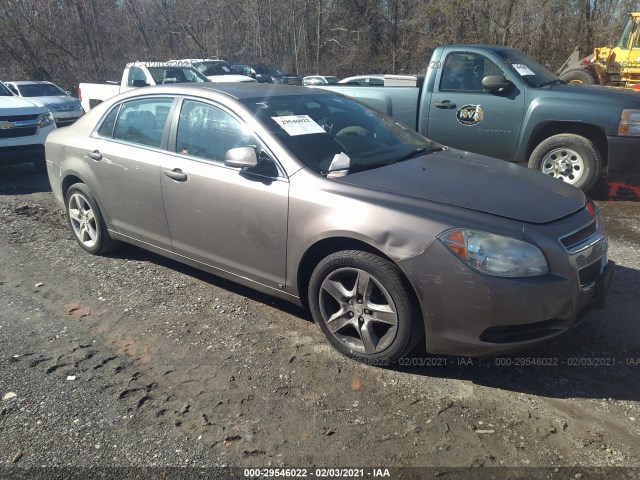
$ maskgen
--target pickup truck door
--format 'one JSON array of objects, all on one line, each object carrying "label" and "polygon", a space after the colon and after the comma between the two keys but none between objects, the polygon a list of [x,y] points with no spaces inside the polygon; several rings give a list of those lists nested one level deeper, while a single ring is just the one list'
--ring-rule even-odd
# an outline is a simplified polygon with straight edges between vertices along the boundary
[{"label": "pickup truck door", "polygon": [[501,74],[512,80],[514,75],[506,72],[486,54],[448,47],[443,52],[441,59],[437,61],[432,61],[431,68],[438,67],[430,103],[426,136],[440,143],[456,148],[508,160],[513,159],[519,139],[524,109],[524,92],[516,85],[512,85],[506,92],[492,93],[483,91],[482,80],[485,76]]}]

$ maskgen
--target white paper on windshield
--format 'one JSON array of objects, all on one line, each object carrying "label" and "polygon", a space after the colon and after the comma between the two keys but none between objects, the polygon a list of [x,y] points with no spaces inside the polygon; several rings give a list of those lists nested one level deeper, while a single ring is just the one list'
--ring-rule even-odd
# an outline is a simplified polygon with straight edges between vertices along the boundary
[{"label": "white paper on windshield", "polygon": [[527,65],[521,64],[512,64],[512,67],[516,70],[519,75],[524,76],[534,76],[535,74]]},{"label": "white paper on windshield", "polygon": [[271,117],[277,123],[291,136],[306,135],[311,134],[326,133],[325,130],[307,115],[293,115],[289,116]]}]

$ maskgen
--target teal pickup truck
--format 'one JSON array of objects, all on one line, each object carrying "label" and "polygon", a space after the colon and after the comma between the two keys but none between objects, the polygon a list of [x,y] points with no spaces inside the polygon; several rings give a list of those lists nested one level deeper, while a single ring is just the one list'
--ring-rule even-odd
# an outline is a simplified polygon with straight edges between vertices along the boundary
[{"label": "teal pickup truck", "polygon": [[591,188],[601,175],[633,177],[637,178],[640,171],[640,93],[618,88],[568,84],[522,53],[506,47],[475,45],[438,46],[433,53],[424,78],[416,78],[415,86],[403,87],[385,86],[399,78],[390,76],[383,87],[337,86],[321,86],[360,100],[393,117],[435,141],[459,149],[526,164],[530,167],[560,179],[585,191]]}]

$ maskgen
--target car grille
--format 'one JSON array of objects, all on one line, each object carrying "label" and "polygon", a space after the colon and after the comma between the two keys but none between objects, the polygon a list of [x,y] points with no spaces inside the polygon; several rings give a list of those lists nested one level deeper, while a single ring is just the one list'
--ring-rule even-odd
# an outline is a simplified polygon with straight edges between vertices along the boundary
[{"label": "car grille", "polygon": [[578,245],[586,240],[591,236],[596,233],[597,228],[596,223],[595,221],[580,230],[564,237],[560,240],[562,244],[565,248],[570,249]]},{"label": "car grille", "polygon": [[601,272],[602,268],[602,263],[600,259],[590,265],[581,269],[578,271],[579,279],[581,287],[587,286],[593,283]]},{"label": "car grille", "polygon": [[55,123],[57,127],[61,127],[68,126],[72,124],[80,118],[81,117],[68,117],[70,118],[61,119],[57,119]]},{"label": "car grille", "polygon": [[0,130],[0,138],[6,139],[7,138],[15,138],[35,135],[37,131],[37,126],[30,127],[25,127],[13,128],[4,130]]},{"label": "car grille", "polygon": [[34,114],[30,115],[22,115],[4,116],[0,116],[0,122],[7,121],[11,122],[24,121],[35,120],[37,119],[39,115],[38,114],[32,115]]}]

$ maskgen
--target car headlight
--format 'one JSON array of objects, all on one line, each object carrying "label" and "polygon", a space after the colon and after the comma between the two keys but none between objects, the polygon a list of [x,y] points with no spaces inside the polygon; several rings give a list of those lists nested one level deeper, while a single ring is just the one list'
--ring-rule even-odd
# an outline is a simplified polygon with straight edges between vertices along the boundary
[{"label": "car headlight", "polygon": [[545,256],[539,248],[527,242],[504,236],[479,231],[463,229],[456,229],[446,231],[438,237],[441,243],[465,264],[478,271],[495,277],[528,277],[545,275],[549,273],[549,268]]},{"label": "car headlight", "polygon": [[640,136],[640,110],[634,109],[624,109],[622,112],[618,132],[618,136]]},{"label": "car headlight", "polygon": [[38,126],[42,128],[50,125],[55,122],[53,116],[50,112],[46,112],[48,113],[41,114],[39,118]]}]

